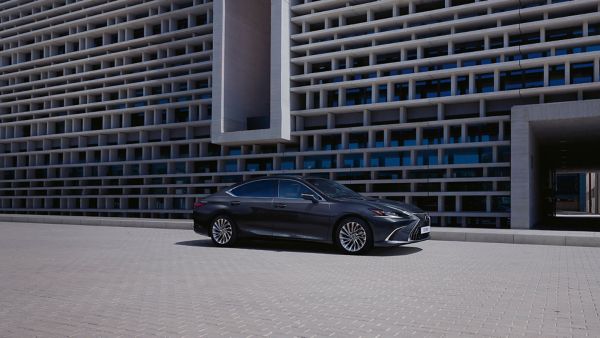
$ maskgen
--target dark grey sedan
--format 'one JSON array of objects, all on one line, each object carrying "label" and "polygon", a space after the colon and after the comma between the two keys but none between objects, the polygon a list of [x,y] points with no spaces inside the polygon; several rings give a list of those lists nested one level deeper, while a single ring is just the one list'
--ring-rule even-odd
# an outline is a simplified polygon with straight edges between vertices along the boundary
[{"label": "dark grey sedan", "polygon": [[351,254],[360,254],[369,251],[372,247],[401,245],[429,239],[430,227],[430,217],[423,211],[415,206],[388,200],[367,198],[334,181],[321,178],[286,176],[268,176],[241,183],[206,197],[196,202],[193,209],[194,231],[202,235],[210,236],[217,246],[232,246],[239,237],[269,237],[313,241],[335,244],[341,251]]}]

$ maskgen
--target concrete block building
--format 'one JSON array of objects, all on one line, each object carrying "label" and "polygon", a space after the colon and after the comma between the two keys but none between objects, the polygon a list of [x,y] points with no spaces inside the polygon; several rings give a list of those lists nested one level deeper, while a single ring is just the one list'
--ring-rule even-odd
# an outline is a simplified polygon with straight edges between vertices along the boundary
[{"label": "concrete block building", "polygon": [[312,175],[334,179],[366,195],[414,203],[431,213],[433,225],[510,228],[530,228],[549,214],[546,201],[552,174],[561,169],[587,169],[599,167],[600,126],[600,0],[183,0],[10,0],[0,3],[0,213],[185,218],[194,200],[238,181],[268,174]]}]

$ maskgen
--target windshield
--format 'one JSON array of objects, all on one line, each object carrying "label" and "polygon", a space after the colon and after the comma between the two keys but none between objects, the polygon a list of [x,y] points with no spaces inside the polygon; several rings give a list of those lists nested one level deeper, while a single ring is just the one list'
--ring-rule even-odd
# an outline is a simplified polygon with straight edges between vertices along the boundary
[{"label": "windshield", "polygon": [[309,178],[305,180],[307,181],[319,189],[324,194],[331,198],[345,198],[364,199],[361,195],[355,192],[348,188],[343,185],[331,180],[316,178]]}]

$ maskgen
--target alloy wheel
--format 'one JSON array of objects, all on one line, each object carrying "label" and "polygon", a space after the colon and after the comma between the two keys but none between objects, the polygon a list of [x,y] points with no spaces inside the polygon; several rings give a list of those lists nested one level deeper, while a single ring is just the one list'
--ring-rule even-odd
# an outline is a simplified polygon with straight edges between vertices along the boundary
[{"label": "alloy wheel", "polygon": [[229,243],[233,235],[233,226],[229,220],[221,217],[216,219],[213,223],[212,228],[212,236],[215,242],[219,244],[224,245]]},{"label": "alloy wheel", "polygon": [[367,242],[367,234],[365,229],[362,224],[354,221],[349,221],[344,224],[341,228],[339,232],[339,238],[341,246],[346,250],[350,252],[357,252],[364,248]]}]

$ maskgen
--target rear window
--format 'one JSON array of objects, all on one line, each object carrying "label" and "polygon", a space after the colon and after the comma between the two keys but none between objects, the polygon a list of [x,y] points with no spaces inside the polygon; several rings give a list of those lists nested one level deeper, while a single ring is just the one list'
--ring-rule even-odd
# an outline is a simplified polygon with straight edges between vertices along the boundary
[{"label": "rear window", "polygon": [[260,180],[244,184],[238,187],[231,190],[232,194],[239,197],[275,197],[277,189],[277,180]]}]

